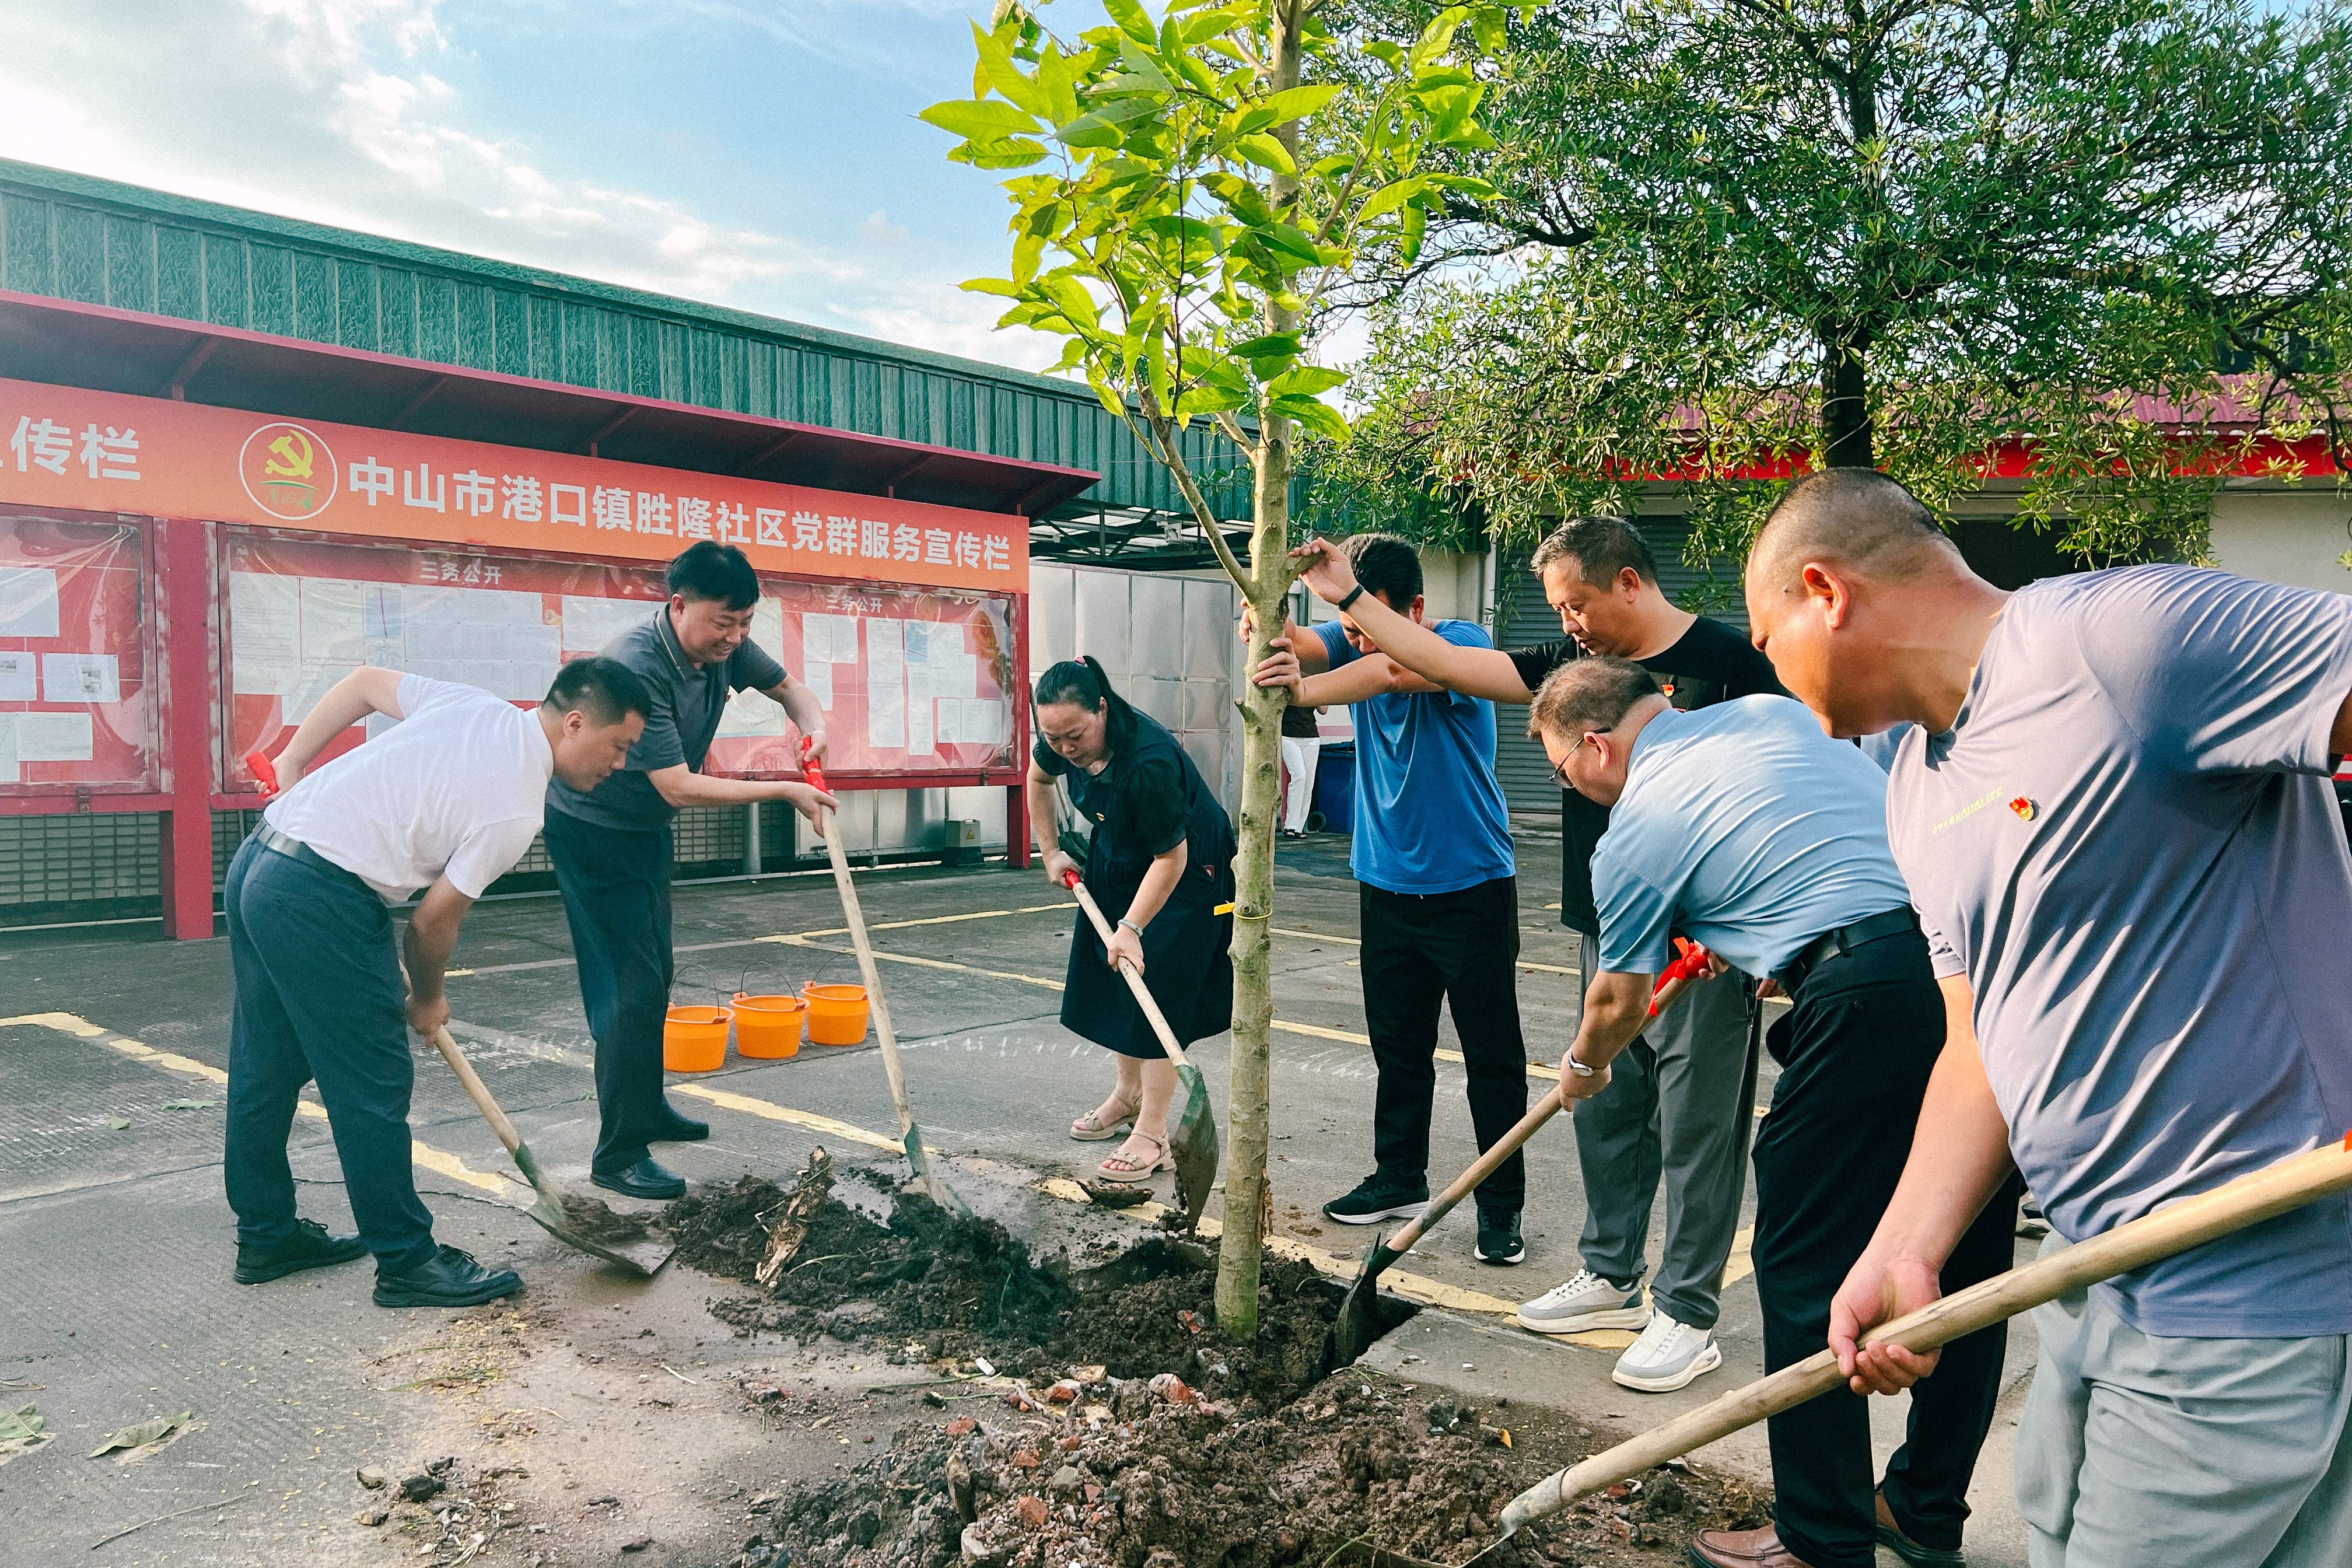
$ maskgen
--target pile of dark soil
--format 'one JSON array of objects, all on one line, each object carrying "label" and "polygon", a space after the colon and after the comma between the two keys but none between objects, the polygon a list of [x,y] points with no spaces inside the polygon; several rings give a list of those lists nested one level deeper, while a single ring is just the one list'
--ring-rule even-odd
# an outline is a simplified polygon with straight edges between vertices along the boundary
[{"label": "pile of dark soil", "polygon": [[1749,1528],[1769,1519],[1769,1503],[1753,1489],[1696,1470],[1665,1470],[1494,1545],[1501,1509],[1521,1489],[1606,1441],[1522,1429],[1505,1446],[1510,1411],[1466,1412],[1373,1376],[1342,1371],[1281,1411],[1245,1416],[1197,1402],[1119,1398],[1117,1417],[1073,1410],[955,1419],[899,1431],[890,1450],[844,1476],[793,1489],[773,1509],[772,1535],[748,1544],[741,1564],[822,1563],[854,1568],[1272,1568],[1342,1562],[1396,1565],[1409,1557],[1458,1565],[1493,1544],[1486,1562],[1502,1568],[1654,1563],[1700,1528]]},{"label": "pile of dark soil", "polygon": [[[887,1228],[831,1197],[815,1212],[806,1238],[772,1290],[718,1301],[712,1313],[742,1333],[772,1332],[880,1342],[898,1362],[968,1363],[980,1357],[1012,1377],[1097,1364],[1121,1380],[1173,1371],[1211,1398],[1251,1398],[1269,1407],[1286,1401],[1329,1369],[1330,1329],[1340,1293],[1307,1264],[1267,1257],[1261,1275],[1259,1331],[1253,1342],[1234,1343],[1217,1332],[1213,1307],[1213,1261],[1203,1250],[1172,1238],[1150,1237],[1106,1267],[1074,1276],[1062,1257],[1034,1263],[1025,1246],[993,1222],[953,1216],[913,1189],[901,1190]],[[750,1282],[765,1250],[766,1234],[757,1216],[777,1210],[786,1194],[773,1184],[747,1176],[731,1185],[673,1204],[666,1222],[679,1245],[678,1260],[709,1272]]]}]

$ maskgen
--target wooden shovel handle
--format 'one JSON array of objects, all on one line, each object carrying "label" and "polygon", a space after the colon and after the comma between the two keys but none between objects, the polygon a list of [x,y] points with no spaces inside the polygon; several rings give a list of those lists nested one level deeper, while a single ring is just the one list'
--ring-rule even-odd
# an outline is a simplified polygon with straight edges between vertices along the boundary
[{"label": "wooden shovel handle", "polygon": [[[1180,1068],[1188,1065],[1182,1051],[1140,974],[1123,963],[1117,965],[1169,1058]],[[1064,885],[1074,891],[1107,949],[1113,938],[1114,931],[1076,872],[1064,872]]]},{"label": "wooden shovel handle", "polygon": [[[1870,1333],[1866,1342],[1896,1343],[1915,1352],[1928,1351],[2039,1305],[2352,1187],[2352,1134],[2342,1143],[2294,1156],[1929,1304]],[[1833,1352],[1826,1350],[1535,1484],[1507,1506],[1505,1534],[1605,1488],[1845,1384]]]},{"label": "wooden shovel handle", "polygon": [[520,1156],[523,1140],[451,1037],[446,1026],[439,1026],[434,1031],[433,1041],[477,1108],[495,1131],[510,1156]]}]

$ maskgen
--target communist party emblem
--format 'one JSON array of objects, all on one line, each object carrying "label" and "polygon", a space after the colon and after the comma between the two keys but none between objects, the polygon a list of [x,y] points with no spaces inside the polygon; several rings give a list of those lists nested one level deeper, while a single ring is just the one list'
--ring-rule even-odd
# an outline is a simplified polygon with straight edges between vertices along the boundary
[{"label": "communist party emblem", "polygon": [[247,437],[239,454],[239,476],[249,500],[269,516],[294,521],[311,520],[326,508],[337,489],[338,469],[333,455],[323,439],[312,431],[297,424],[278,422],[263,425]]}]

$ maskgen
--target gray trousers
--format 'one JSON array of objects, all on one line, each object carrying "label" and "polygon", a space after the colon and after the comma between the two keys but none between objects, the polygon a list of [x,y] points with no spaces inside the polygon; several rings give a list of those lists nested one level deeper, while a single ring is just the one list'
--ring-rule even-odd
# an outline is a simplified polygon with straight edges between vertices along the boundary
[{"label": "gray trousers", "polygon": [[[1644,1278],[1651,1211],[1664,1175],[1664,1248],[1652,1291],[1654,1305],[1677,1321],[1711,1329],[1717,1320],[1720,1280],[1738,1227],[1754,1112],[1739,1102],[1747,1046],[1747,1005],[1738,977],[1728,974],[1693,985],[1613,1060],[1609,1088],[1574,1108],[1572,1124],[1588,1211],[1579,1247],[1583,1267],[1610,1282],[1630,1287]],[[1599,972],[1599,940],[1580,932],[1581,984]]]},{"label": "gray trousers", "polygon": [[2041,1355],[2021,1424],[2015,1458],[2015,1495],[2030,1531],[2030,1563],[2036,1568],[2339,1568],[2352,1562],[2352,1384],[2347,1370],[2347,1336],[2289,1339],[2158,1339],[2132,1329],[2097,1294],[2076,1293],[2033,1310]]}]

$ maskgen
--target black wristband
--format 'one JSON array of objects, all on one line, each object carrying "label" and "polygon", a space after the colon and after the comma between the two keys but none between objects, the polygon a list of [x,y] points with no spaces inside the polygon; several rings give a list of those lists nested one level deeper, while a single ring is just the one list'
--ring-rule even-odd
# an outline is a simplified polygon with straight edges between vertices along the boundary
[{"label": "black wristband", "polygon": [[1335,605],[1335,612],[1345,613],[1365,591],[1363,585],[1360,583]]}]

